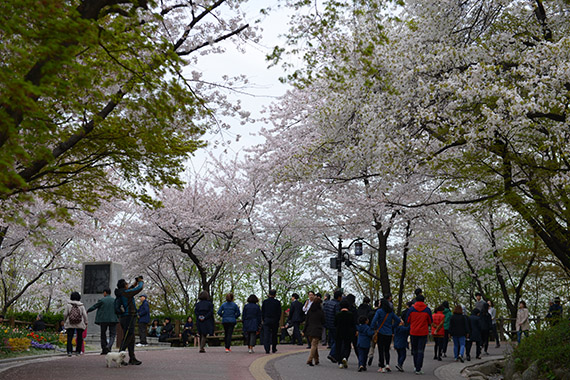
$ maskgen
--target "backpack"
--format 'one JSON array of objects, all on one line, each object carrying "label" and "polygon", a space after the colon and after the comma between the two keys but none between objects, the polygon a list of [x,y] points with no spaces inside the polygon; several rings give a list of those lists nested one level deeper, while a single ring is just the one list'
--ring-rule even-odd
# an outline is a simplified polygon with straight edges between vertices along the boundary
[{"label": "backpack", "polygon": [[79,324],[83,321],[83,317],[80,310],[78,306],[74,304],[73,303],[70,311],[68,315],[68,319],[70,323],[70,324],[75,325]]},{"label": "backpack", "polygon": [[125,313],[125,309],[121,301],[120,295],[115,298],[114,304],[115,314],[119,316],[123,315]]}]

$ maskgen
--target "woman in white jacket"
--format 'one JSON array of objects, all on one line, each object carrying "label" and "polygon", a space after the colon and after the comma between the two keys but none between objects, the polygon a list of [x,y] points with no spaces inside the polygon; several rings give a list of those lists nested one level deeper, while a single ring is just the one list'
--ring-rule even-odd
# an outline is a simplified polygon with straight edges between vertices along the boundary
[{"label": "woman in white jacket", "polygon": [[529,312],[524,301],[519,301],[519,308],[517,312],[516,324],[517,334],[517,342],[520,343],[523,332],[527,338],[529,333],[530,328],[529,317]]},{"label": "woman in white jacket", "polygon": [[64,324],[67,334],[67,355],[72,356],[73,349],[72,340],[75,333],[76,333],[76,349],[75,354],[79,355],[81,352],[83,344],[83,333],[87,326],[88,317],[84,305],[80,302],[81,298],[80,294],[77,292],[71,292],[70,301],[66,304],[64,312]]}]

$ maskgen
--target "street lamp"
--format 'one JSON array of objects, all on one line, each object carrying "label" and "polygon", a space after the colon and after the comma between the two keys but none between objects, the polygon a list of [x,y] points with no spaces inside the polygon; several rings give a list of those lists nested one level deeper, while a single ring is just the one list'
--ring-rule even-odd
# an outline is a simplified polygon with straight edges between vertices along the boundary
[{"label": "street lamp", "polygon": [[342,247],[342,239],[340,236],[338,240],[337,257],[330,258],[330,267],[333,269],[337,269],[337,286],[339,290],[342,290],[342,263],[344,262],[346,266],[350,266],[353,263],[350,261],[349,252],[343,252],[343,250],[349,250],[352,245],[355,244],[355,250],[354,254],[357,256],[361,256],[363,253],[361,238],[356,239],[351,242],[347,247]]}]

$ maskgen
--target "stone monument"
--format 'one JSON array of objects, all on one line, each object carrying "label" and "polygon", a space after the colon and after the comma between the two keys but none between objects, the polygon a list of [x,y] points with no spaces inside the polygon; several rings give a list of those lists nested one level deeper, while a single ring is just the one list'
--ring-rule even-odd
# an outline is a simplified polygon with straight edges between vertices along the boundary
[{"label": "stone monument", "polygon": [[[103,291],[106,287],[110,289],[114,298],[114,290],[118,281],[122,276],[122,265],[111,262],[88,262],[83,264],[82,301],[87,309],[96,303],[99,299],[103,297]],[[94,324],[96,311],[88,313],[88,334],[98,334],[100,331],[98,326]]]}]

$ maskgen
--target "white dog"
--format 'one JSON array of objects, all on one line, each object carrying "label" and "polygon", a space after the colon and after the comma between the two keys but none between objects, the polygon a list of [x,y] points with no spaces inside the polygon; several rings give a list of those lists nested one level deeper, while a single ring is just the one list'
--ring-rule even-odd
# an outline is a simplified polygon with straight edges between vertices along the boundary
[{"label": "white dog", "polygon": [[120,367],[122,362],[125,361],[126,356],[128,352],[122,351],[118,352],[110,352],[106,354],[106,365],[107,367],[111,367],[113,362],[115,363],[115,367]]}]

